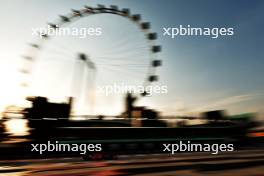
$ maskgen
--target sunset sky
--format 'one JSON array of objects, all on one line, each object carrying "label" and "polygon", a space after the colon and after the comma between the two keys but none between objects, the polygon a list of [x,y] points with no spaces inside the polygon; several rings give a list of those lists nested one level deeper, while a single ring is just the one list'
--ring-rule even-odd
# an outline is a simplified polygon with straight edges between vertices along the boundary
[{"label": "sunset sky", "polygon": [[[178,115],[213,109],[226,109],[231,113],[256,112],[264,114],[264,49],[264,37],[263,33],[264,23],[263,19],[264,13],[264,1],[258,0],[251,1],[245,0],[235,1],[185,0],[126,0],[107,0],[103,1],[83,0],[70,0],[66,1],[58,0],[36,1],[2,0],[0,7],[0,79],[1,83],[0,94],[0,110],[10,104],[15,104],[20,101],[22,91],[19,86],[21,77],[17,70],[20,65],[21,57],[27,51],[27,44],[35,40],[31,28],[45,27],[47,22],[54,21],[60,15],[67,14],[72,9],[81,9],[84,5],[93,6],[97,4],[116,5],[122,8],[130,8],[132,13],[142,14],[144,21],[150,21],[153,31],[159,33],[158,44],[162,45],[163,50],[158,56],[163,62],[163,66],[157,70],[160,77],[159,85],[168,85],[168,94],[159,94],[140,100],[139,104],[148,106],[157,109],[166,115]],[[64,39],[51,42],[48,47],[52,48],[57,47],[56,42],[66,45],[63,41],[68,41],[68,48],[84,50],[96,60],[96,56],[103,53],[105,48],[110,51],[114,43],[120,43],[126,38],[129,43],[125,44],[129,49],[133,44],[138,45],[140,41],[145,42],[140,31],[129,22],[117,17],[99,16],[85,18],[75,26],[100,26],[111,37],[103,42],[94,38],[89,41],[77,39]],[[39,72],[42,82],[35,82],[35,92],[55,98],[69,95],[69,77],[73,61],[56,61],[38,62]],[[162,35],[162,27],[177,27],[181,25],[190,25],[196,27],[234,27],[235,36],[225,36],[214,39],[202,36],[183,36],[172,39]],[[111,96],[106,100],[97,96],[97,101],[102,104],[97,110],[111,115],[111,111],[120,112],[122,107],[121,96]],[[98,82],[110,83],[109,80],[120,81],[121,77],[103,72]],[[129,82],[142,81],[138,72],[130,76]],[[41,53],[39,57],[49,56],[49,50],[46,54]],[[45,81],[49,82],[47,87],[42,86]],[[60,86],[55,86],[53,80]],[[116,53],[110,57],[117,57]],[[117,39],[112,42],[112,37]],[[142,59],[142,64],[146,62]],[[48,80],[55,77],[56,79]]]}]

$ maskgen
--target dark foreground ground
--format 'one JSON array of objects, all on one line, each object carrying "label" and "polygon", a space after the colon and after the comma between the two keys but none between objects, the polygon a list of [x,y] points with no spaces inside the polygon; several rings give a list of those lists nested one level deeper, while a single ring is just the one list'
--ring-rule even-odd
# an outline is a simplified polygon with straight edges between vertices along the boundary
[{"label": "dark foreground ground", "polygon": [[237,175],[242,176],[264,176],[264,149],[255,149],[253,150],[244,150],[217,154],[219,155],[214,155],[206,153],[180,153],[175,155],[161,154],[135,155],[130,156],[126,155],[118,156],[117,160],[99,161],[84,161],[81,157],[65,158],[37,159],[19,160],[0,160],[0,176],[85,176],[96,175],[100,176],[121,175],[135,175],[158,176],[165,176],[184,175],[188,176],[197,175],[201,176],[205,175],[226,176],[233,176]]}]

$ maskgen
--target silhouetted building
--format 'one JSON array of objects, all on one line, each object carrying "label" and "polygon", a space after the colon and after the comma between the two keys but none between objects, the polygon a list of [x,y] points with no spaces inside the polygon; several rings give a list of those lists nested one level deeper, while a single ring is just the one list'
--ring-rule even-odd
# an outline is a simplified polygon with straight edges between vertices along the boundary
[{"label": "silhouetted building", "polygon": [[132,117],[132,113],[134,106],[134,102],[136,101],[136,97],[132,97],[134,96],[130,93],[127,93],[125,100],[125,107],[126,105],[125,110],[128,118],[131,118]]},{"label": "silhouetted building", "polygon": [[143,118],[150,119],[154,120],[152,119],[157,119],[158,115],[158,112],[154,110],[150,109],[145,108],[147,107],[138,106],[137,107],[133,107],[132,114],[131,112],[132,116],[130,117],[135,118]]},{"label": "silhouetted building", "polygon": [[70,116],[71,107],[72,103],[72,97],[69,98],[69,102],[67,103],[52,103],[47,101],[49,100],[45,97],[28,97],[27,100],[32,102],[32,106],[31,108],[27,108],[24,110],[24,114],[26,118],[31,119],[53,118],[69,118]]},{"label": "silhouetted building", "polygon": [[224,111],[222,110],[215,110],[213,111],[204,112],[203,114],[203,117],[208,120],[223,120],[224,118]]}]

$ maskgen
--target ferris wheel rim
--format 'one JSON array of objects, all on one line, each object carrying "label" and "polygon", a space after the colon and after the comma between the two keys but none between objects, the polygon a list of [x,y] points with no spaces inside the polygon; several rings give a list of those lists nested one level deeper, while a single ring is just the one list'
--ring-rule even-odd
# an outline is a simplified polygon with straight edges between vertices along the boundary
[{"label": "ferris wheel rim", "polygon": [[[148,43],[149,49],[149,56],[148,61],[149,59],[148,69],[143,82],[143,87],[145,88],[153,82],[157,81],[158,77],[156,73],[156,68],[161,66],[162,62],[160,59],[156,59],[155,56],[157,53],[161,52],[161,46],[155,44],[158,34],[149,30],[151,29],[150,22],[141,22],[141,14],[131,14],[130,9],[126,8],[119,10],[117,6],[111,5],[109,8],[99,4],[97,7],[91,7],[85,5],[83,9],[77,10],[72,9],[71,12],[65,15],[59,15],[59,19],[58,19],[53,23],[47,23],[54,29],[63,27],[69,25],[82,18],[87,17],[92,15],[105,14],[111,14],[123,17],[136,24],[139,28],[145,35],[145,39]],[[30,44],[31,50],[36,50],[36,53],[42,48],[43,42],[51,38],[48,34],[41,34],[41,38],[40,38],[35,42]],[[36,54],[34,55],[32,51],[30,51],[31,55],[26,55],[22,58],[32,63],[33,63],[37,57]],[[19,70],[24,74],[30,74],[32,70]],[[143,93],[142,96],[146,96]]]}]

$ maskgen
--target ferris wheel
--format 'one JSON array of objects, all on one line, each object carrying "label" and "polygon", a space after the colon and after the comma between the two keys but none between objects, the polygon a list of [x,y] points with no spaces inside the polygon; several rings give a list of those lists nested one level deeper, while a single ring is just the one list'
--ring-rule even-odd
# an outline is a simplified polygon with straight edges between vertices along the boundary
[{"label": "ferris wheel", "polygon": [[[29,45],[26,53],[22,58],[22,66],[20,70],[23,76],[21,86],[27,90],[27,94],[50,96],[47,94],[39,92],[32,93],[32,86],[41,91],[56,90],[55,95],[63,94],[64,96],[85,97],[89,96],[90,101],[103,96],[95,94],[96,85],[107,85],[115,83],[124,85],[141,85],[144,90],[137,95],[140,96],[149,96],[145,88],[158,80],[157,67],[161,66],[161,61],[157,56],[161,50],[161,46],[156,44],[157,37],[157,33],[151,31],[151,26],[150,22],[144,22],[140,14],[132,14],[129,9],[120,9],[116,6],[105,7],[103,4],[96,7],[83,6],[85,8],[78,10],[71,9],[71,12],[65,15],[59,15],[58,19],[47,25],[55,30],[65,28],[83,28],[98,26],[102,31],[100,36],[95,36],[77,37],[72,35],[62,36],[54,36],[47,33],[39,33],[38,39]],[[110,106],[112,101],[105,102]],[[106,96],[102,99],[112,99]],[[111,96],[117,98],[116,94]]]}]

